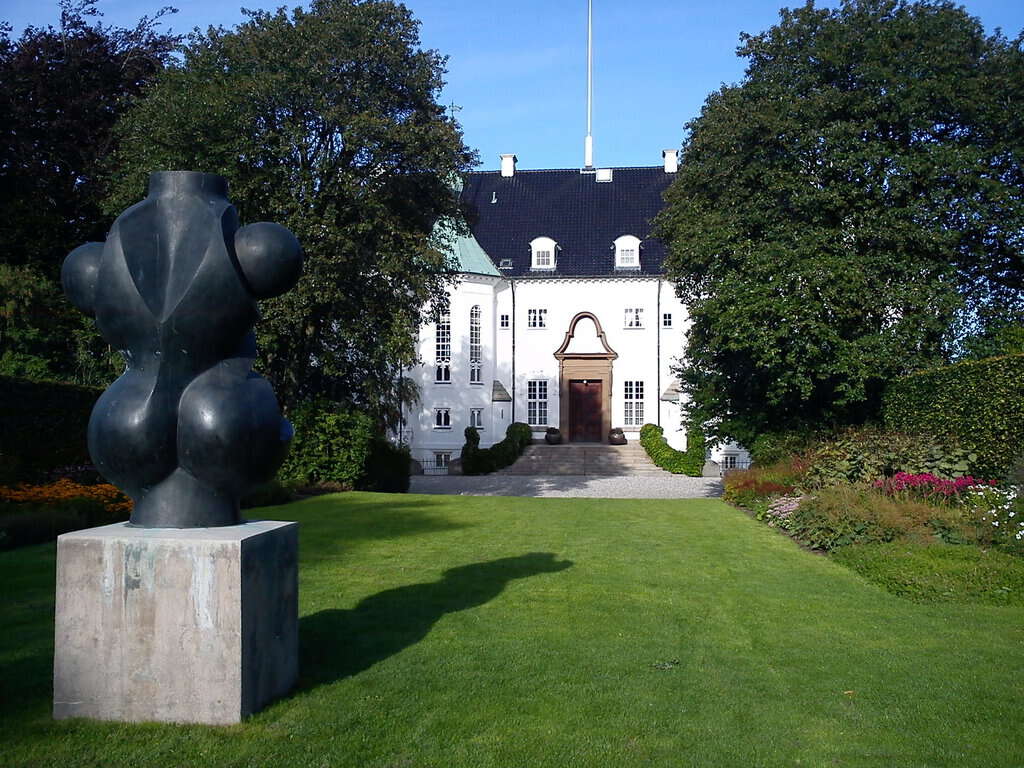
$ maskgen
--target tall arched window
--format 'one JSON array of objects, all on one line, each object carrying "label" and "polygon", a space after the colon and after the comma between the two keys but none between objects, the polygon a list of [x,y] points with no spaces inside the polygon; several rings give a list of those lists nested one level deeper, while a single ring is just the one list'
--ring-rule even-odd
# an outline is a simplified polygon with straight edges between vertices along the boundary
[{"label": "tall arched window", "polygon": [[475,305],[471,308],[470,315],[470,383],[475,384],[482,384],[482,357],[481,334],[481,309],[479,305]]},{"label": "tall arched window", "polygon": [[449,383],[451,379],[451,369],[450,365],[451,355],[451,327],[450,316],[447,312],[439,317],[436,328],[435,343],[435,382],[440,383]]}]

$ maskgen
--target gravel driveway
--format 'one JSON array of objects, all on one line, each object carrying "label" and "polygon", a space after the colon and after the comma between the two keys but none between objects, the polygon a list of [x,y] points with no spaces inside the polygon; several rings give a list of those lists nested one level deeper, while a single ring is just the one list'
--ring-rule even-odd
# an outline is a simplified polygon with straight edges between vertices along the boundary
[{"label": "gravel driveway", "polygon": [[587,476],[577,475],[543,476],[530,475],[436,476],[419,475],[411,477],[410,493],[455,495],[545,497],[634,498],[704,498],[721,496],[723,488],[720,478],[696,478],[666,473],[662,475],[614,476]]}]

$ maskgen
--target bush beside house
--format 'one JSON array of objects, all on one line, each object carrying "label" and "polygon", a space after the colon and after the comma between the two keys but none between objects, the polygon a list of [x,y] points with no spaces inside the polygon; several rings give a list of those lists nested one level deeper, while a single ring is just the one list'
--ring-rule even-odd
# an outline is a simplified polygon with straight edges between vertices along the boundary
[{"label": "bush beside house", "polygon": [[671,447],[664,438],[662,427],[649,423],[642,426],[640,433],[640,442],[651,459],[657,466],[675,474],[683,474],[694,477],[702,476],[705,460],[705,437],[700,427],[691,426],[687,433],[687,447],[685,451],[679,451]]},{"label": "bush beside house", "polygon": [[515,462],[532,440],[532,431],[529,425],[516,421],[507,428],[505,438],[486,449],[479,448],[479,433],[474,427],[467,427],[464,433],[466,440],[461,452],[462,470],[465,475],[486,474],[508,466]]}]

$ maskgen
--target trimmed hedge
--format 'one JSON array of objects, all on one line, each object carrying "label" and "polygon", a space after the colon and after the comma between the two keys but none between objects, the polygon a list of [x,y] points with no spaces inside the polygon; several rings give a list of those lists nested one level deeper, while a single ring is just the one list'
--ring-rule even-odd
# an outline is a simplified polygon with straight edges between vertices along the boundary
[{"label": "trimmed hedge", "polygon": [[49,471],[59,467],[91,463],[86,442],[87,426],[91,411],[102,390],[65,383],[34,381],[4,376],[0,377],[0,484],[32,483]]},{"label": "trimmed hedge", "polygon": [[886,426],[891,429],[911,433],[928,433],[954,437],[962,447],[978,455],[971,467],[971,474],[988,479],[1002,479],[1024,450],[1024,355],[1019,354],[976,361],[968,361],[903,377],[890,384],[883,397],[883,416]]},{"label": "trimmed hedge", "polygon": [[467,427],[464,433],[466,440],[461,455],[463,473],[467,475],[487,474],[510,465],[515,462],[532,439],[532,431],[529,425],[516,421],[507,428],[505,438],[489,448],[483,449],[479,448],[479,433],[474,427]]},{"label": "trimmed hedge", "polygon": [[671,447],[664,438],[662,427],[649,423],[642,426],[640,433],[640,442],[651,459],[659,467],[675,474],[683,474],[694,477],[702,477],[705,460],[705,437],[701,428],[694,426],[689,427],[687,434],[687,451],[679,451]]},{"label": "trimmed hedge", "polygon": [[393,445],[378,435],[374,421],[362,411],[344,409],[327,399],[317,399],[300,404],[287,415],[296,431],[288,454],[277,475],[278,479],[286,483],[297,485],[335,484],[345,489],[403,492],[408,489],[409,454],[407,450]]}]

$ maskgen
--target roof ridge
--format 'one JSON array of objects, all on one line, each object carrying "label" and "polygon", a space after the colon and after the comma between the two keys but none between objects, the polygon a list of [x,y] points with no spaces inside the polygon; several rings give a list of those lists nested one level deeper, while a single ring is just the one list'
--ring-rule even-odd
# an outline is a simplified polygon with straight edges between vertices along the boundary
[{"label": "roof ridge", "polygon": [[[526,173],[538,173],[567,172],[582,173],[584,169],[576,168],[550,168],[548,169],[516,169],[515,175]],[[600,166],[601,169],[608,168],[612,170],[663,170],[663,166],[657,165],[649,166]],[[482,175],[501,174],[500,168],[495,170],[469,171],[466,174],[477,175]],[[595,166],[590,172],[596,171],[599,166]]]}]

